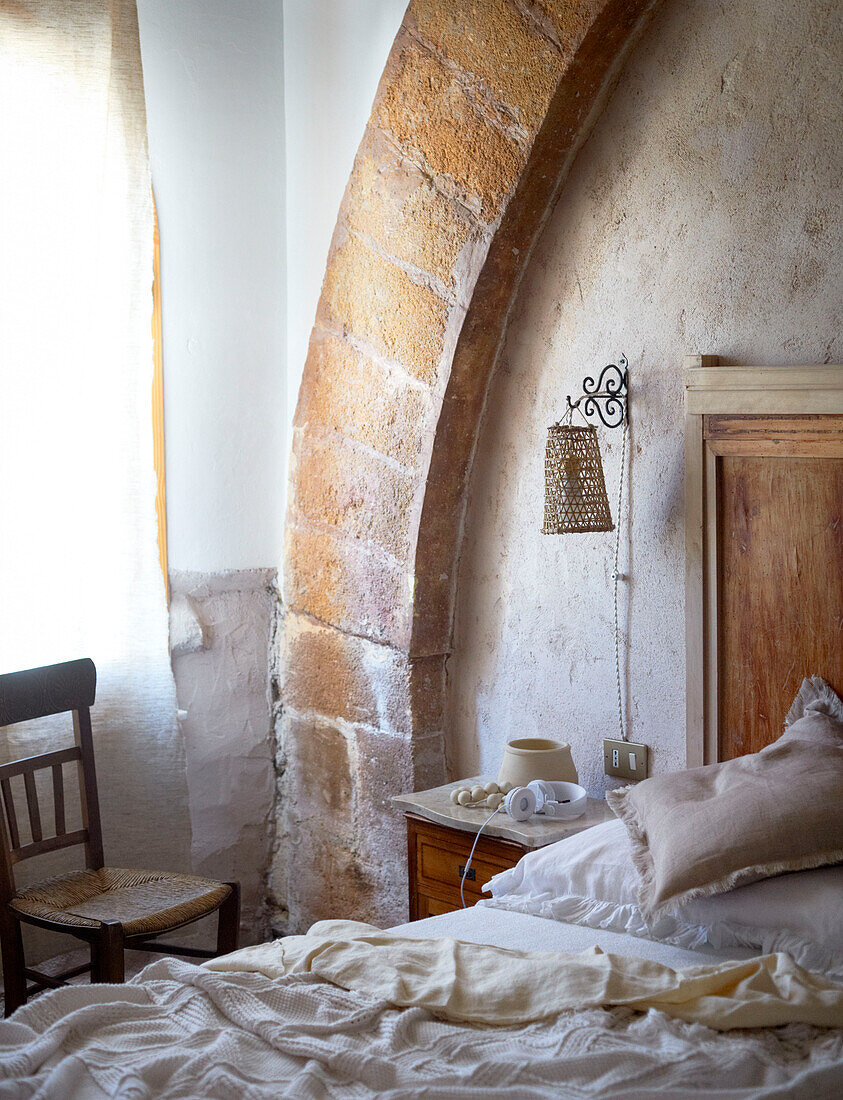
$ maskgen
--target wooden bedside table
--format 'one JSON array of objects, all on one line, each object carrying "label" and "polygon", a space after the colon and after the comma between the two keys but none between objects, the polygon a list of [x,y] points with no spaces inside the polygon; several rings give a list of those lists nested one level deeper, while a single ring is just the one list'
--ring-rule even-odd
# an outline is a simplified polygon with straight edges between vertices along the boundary
[{"label": "wooden bedside table", "polygon": [[[460,909],[460,880],[478,829],[489,816],[489,810],[463,809],[450,801],[453,788],[487,782],[489,777],[474,777],[422,792],[394,796],[392,801],[405,812],[407,824],[409,875],[409,904],[411,921]],[[490,822],[477,844],[464,889],[466,905],[474,905],[482,896],[481,887],[495,874],[513,866],[528,852],[613,818],[605,801],[589,799],[585,815],[572,821],[542,820],[540,816],[529,822],[516,822],[502,811]]]}]

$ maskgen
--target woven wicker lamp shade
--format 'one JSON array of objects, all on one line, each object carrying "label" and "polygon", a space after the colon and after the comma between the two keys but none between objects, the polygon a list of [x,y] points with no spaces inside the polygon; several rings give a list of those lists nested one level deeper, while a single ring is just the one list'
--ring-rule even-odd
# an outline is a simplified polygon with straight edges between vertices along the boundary
[{"label": "woven wicker lamp shade", "polygon": [[548,430],[545,459],[545,496],[543,534],[557,534],[575,532],[606,532],[614,529],[608,501],[596,429],[590,425],[577,426],[567,423],[553,425]]}]

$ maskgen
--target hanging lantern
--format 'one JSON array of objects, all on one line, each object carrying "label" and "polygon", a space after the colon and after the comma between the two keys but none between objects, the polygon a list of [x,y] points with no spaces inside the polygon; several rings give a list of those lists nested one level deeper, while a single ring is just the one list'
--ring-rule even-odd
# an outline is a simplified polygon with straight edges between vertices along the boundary
[{"label": "hanging lantern", "polygon": [[545,458],[545,496],[543,534],[557,534],[575,532],[606,532],[614,529],[608,501],[596,428],[590,425],[575,426],[570,423],[559,423],[549,427]]},{"label": "hanging lantern", "polygon": [[[568,395],[565,419],[549,427],[545,458],[545,495],[543,533],[550,534],[585,532],[605,532],[614,530],[606,489],[596,430],[585,418],[596,413],[606,428],[624,427],[621,472],[622,485],[628,415],[628,361],[622,354],[617,365],[609,364],[602,371],[597,381],[588,375],[583,381],[583,395],[573,402]],[[575,409],[582,415],[583,425],[573,426],[572,419]]]}]

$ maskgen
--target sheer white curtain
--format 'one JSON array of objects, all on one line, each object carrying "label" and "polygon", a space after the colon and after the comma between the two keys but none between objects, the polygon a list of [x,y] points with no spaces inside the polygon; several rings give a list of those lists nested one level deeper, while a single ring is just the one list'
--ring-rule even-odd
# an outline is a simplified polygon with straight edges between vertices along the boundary
[{"label": "sheer white curtain", "polygon": [[[92,656],[100,673],[94,727],[107,859],[113,865],[188,868],[190,838],[184,766],[167,645],[167,614],[156,545],[151,420],[151,282],[153,230],[142,75],[135,0],[0,0],[0,672],[85,656]],[[0,732],[0,755],[9,760],[69,739],[67,728],[50,721]]]}]

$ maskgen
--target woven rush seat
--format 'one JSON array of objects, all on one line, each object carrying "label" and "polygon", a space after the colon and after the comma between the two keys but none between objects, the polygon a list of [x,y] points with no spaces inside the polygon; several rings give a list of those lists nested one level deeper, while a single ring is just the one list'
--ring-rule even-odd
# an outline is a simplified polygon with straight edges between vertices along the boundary
[{"label": "woven rush seat", "polygon": [[22,914],[78,928],[94,928],[104,921],[120,921],[125,937],[157,935],[213,912],[233,892],[228,884],[184,874],[105,867],[72,872],[28,887],[17,893],[9,902],[11,908]]}]

